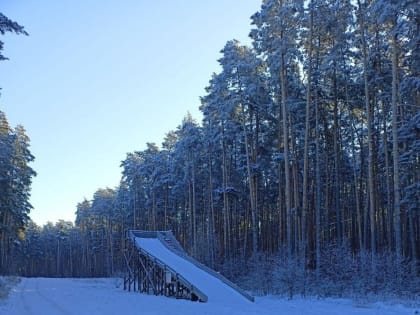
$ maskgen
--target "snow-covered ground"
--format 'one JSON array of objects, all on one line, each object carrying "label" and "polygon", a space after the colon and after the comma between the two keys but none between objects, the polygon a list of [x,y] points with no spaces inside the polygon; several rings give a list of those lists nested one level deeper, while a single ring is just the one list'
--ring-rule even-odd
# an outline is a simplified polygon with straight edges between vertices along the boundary
[{"label": "snow-covered ground", "polygon": [[225,301],[210,301],[206,303],[192,302],[184,300],[140,294],[136,292],[127,292],[122,289],[120,279],[61,279],[39,278],[23,278],[21,282],[14,287],[6,301],[0,300],[0,314],[9,315],[89,315],[128,315],[132,314],[153,315],[166,315],[170,314],[191,315],[211,314],[220,315],[277,315],[281,314],[290,315],[346,315],[350,314],[363,315],[410,315],[419,314],[420,309],[408,308],[401,305],[386,305],[381,303],[358,305],[349,300],[333,299],[322,300],[310,299],[298,299],[288,300],[271,297],[256,298],[255,303],[236,300],[232,302],[227,295]]}]

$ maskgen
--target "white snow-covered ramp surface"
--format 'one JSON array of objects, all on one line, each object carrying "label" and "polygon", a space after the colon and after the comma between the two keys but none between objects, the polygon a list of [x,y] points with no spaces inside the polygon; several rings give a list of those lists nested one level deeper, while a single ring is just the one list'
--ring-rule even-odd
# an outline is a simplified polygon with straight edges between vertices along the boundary
[{"label": "white snow-covered ramp surface", "polygon": [[124,291],[121,287],[121,279],[77,279],[23,278],[21,282],[13,288],[7,300],[0,300],[0,315],[7,315],[135,315],[272,315],[414,315],[420,309],[408,308],[398,305],[386,305],[382,303],[356,305],[351,300],[337,299],[318,300],[314,299],[298,299],[289,300],[272,297],[256,298],[255,303],[219,302],[210,300],[206,303],[194,303],[190,301]]},{"label": "white snow-covered ramp surface", "polygon": [[235,303],[251,303],[235,290],[217,278],[170,250],[162,244],[160,240],[156,238],[142,238],[136,237],[135,240],[138,246],[167,265],[181,275],[192,284],[206,294],[209,301],[228,302],[233,299]]}]

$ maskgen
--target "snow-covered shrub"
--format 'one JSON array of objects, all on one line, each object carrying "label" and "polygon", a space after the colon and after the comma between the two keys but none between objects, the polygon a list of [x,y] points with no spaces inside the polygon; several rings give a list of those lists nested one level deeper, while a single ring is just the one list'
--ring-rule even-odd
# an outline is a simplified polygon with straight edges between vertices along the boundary
[{"label": "snow-covered shrub", "polygon": [[240,268],[243,273],[236,278],[237,282],[245,289],[253,292],[254,295],[264,295],[273,294],[273,285],[272,272],[274,264],[275,257],[262,253],[258,253],[254,258],[249,260],[249,262],[246,267]]},{"label": "snow-covered shrub", "polygon": [[296,294],[305,295],[306,289],[306,285],[308,276],[302,265],[301,260],[297,257],[288,258],[284,253],[286,251],[281,251],[281,254],[275,255],[271,255],[262,253],[258,253],[249,264],[248,273],[237,279],[239,284],[244,288],[251,291],[256,295],[267,295],[272,294],[284,296],[291,298]]},{"label": "snow-covered shrub", "polygon": [[350,247],[346,242],[338,244],[333,244],[327,247],[322,251],[321,262],[318,272],[318,277],[314,278],[315,284],[310,285],[314,294],[314,295],[323,296],[328,296],[341,297],[349,294],[352,290],[352,282],[356,268],[354,259],[351,252]]},{"label": "snow-covered shrub", "polygon": [[386,251],[373,255],[369,250],[361,250],[355,253],[348,242],[342,242],[324,248],[321,253],[321,263],[318,269],[312,269],[308,263],[303,264],[301,256],[297,254],[288,259],[286,249],[281,249],[278,254],[259,253],[253,258],[249,258],[247,262],[230,261],[223,264],[223,273],[232,275],[231,279],[243,288],[250,291],[255,295],[268,295],[272,294],[292,298],[296,295],[319,297],[338,297],[351,298],[362,304],[380,300],[395,301],[400,300],[413,301],[412,305],[420,305],[420,266],[418,261],[410,261],[406,260],[397,262],[397,256],[391,251]]},{"label": "snow-covered shrub", "polygon": [[7,299],[9,293],[12,287],[17,284],[20,280],[19,278],[15,277],[0,277],[0,300],[3,299]]},{"label": "snow-covered shrub", "polygon": [[291,299],[294,295],[299,294],[303,295],[306,294],[306,287],[305,283],[306,275],[305,269],[299,257],[285,257],[281,255],[276,261],[275,267],[273,271],[274,293],[286,296]]},{"label": "snow-covered shrub", "polygon": [[3,277],[0,277],[0,299],[4,299],[7,298],[8,292],[8,291],[5,281]]}]

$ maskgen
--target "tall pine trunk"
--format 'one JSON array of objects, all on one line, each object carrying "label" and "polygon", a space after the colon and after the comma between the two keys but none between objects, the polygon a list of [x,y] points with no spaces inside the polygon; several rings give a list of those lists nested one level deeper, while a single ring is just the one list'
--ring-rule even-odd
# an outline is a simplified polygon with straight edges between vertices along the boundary
[{"label": "tall pine trunk", "polygon": [[318,103],[315,99],[315,151],[315,160],[316,187],[315,206],[315,223],[316,227],[315,236],[316,265],[316,275],[318,280],[320,274],[321,260],[321,181],[320,158],[320,143],[319,136],[320,138],[319,125],[319,112]]},{"label": "tall pine trunk", "polygon": [[312,0],[310,6],[310,16],[309,35],[308,44],[309,42],[308,55],[307,88],[306,95],[305,139],[304,142],[304,165],[303,176],[302,199],[302,255],[303,261],[305,261],[307,244],[307,231],[306,222],[308,203],[308,180],[309,158],[309,152],[308,148],[309,144],[310,126],[310,122],[309,115],[310,117],[311,95],[312,73],[312,54],[313,46],[312,42],[313,34],[313,13]]},{"label": "tall pine trunk", "polygon": [[392,98],[391,102],[392,106],[392,126],[393,146],[392,150],[393,160],[393,169],[394,191],[394,219],[395,241],[395,248],[397,256],[397,265],[401,259],[402,251],[401,228],[400,195],[399,161],[398,132],[398,107],[397,100],[398,86],[397,70],[398,72],[397,57],[397,35],[395,31],[397,21],[395,21],[391,37],[392,59]]},{"label": "tall pine trunk", "polygon": [[374,182],[373,155],[374,154],[373,149],[372,122],[372,113],[370,104],[369,91],[368,75],[367,52],[367,46],[365,34],[365,24],[364,15],[365,13],[362,7],[360,0],[358,0],[360,28],[361,36],[363,67],[364,88],[365,106],[367,125],[368,158],[368,188],[370,231],[371,250],[374,255],[376,252],[376,242],[375,219],[375,205]]},{"label": "tall pine trunk", "polygon": [[242,121],[242,125],[244,136],[245,143],[246,159],[247,172],[248,176],[249,195],[251,208],[252,242],[252,255],[255,259],[258,249],[257,228],[256,200],[255,195],[256,197],[256,188],[254,184],[253,177],[251,170],[250,163],[250,159],[249,144],[245,122],[245,113],[244,106],[242,103],[242,114],[243,118]]},{"label": "tall pine trunk", "polygon": [[282,115],[283,137],[284,158],[285,174],[285,193],[286,215],[287,244],[287,249],[288,257],[291,258],[292,252],[292,234],[291,211],[290,182],[289,154],[288,118],[288,114],[286,100],[286,89],[285,66],[284,53],[282,53],[281,58],[280,80],[281,82],[281,101]]}]

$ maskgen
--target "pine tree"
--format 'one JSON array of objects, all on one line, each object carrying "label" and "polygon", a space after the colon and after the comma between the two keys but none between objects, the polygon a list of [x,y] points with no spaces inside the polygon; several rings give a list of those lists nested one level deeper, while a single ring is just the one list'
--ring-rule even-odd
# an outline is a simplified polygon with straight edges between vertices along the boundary
[{"label": "pine tree", "polygon": [[[0,34],[3,35],[8,32],[18,34],[28,35],[28,34],[24,29],[24,27],[20,25],[16,22],[10,19],[0,12]],[[4,47],[4,42],[0,40],[0,62],[1,60],[5,60],[9,59],[5,57],[2,53],[2,51]]]}]

